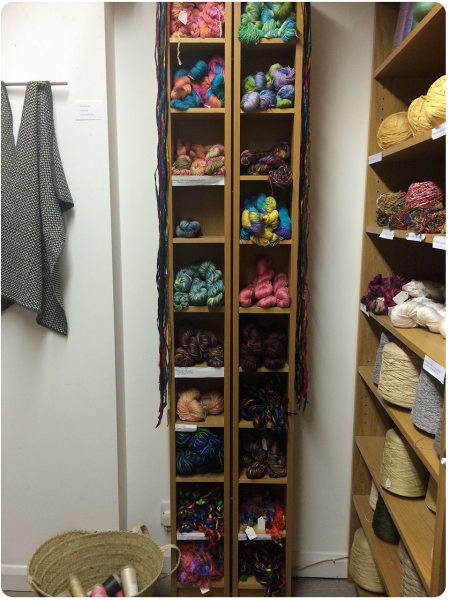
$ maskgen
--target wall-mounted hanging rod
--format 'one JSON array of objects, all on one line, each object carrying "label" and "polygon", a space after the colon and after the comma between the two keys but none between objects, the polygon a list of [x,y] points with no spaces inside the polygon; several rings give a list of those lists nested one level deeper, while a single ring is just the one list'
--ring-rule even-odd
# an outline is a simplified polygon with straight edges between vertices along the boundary
[{"label": "wall-mounted hanging rod", "polygon": [[[27,82],[13,82],[9,83],[5,83],[6,86],[26,86],[27,84]],[[54,86],[61,85],[68,85],[68,82],[50,82],[50,85]]]}]

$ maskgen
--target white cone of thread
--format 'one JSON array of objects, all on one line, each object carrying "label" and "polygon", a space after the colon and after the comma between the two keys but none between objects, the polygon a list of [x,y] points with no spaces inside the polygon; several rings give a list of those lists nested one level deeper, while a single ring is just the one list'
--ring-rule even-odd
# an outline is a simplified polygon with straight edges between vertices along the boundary
[{"label": "white cone of thread", "polygon": [[349,573],[357,585],[366,590],[376,593],[385,593],[385,588],[382,580],[368,541],[364,532],[363,528],[359,528],[355,533],[350,555],[349,568]]},{"label": "white cone of thread", "polygon": [[423,361],[418,356],[408,349],[404,349],[394,342],[384,345],[379,385],[378,389],[380,394],[385,400],[397,405],[408,408],[412,408],[416,394],[416,390]]},{"label": "white cone of thread", "polygon": [[410,558],[406,550],[403,557],[401,597],[426,597],[427,595],[424,587]]},{"label": "white cone of thread", "polygon": [[438,490],[438,485],[434,478],[430,476],[427,490],[425,499],[425,503],[432,512],[436,513],[437,494]]},{"label": "white cone of thread", "polygon": [[369,499],[369,504],[371,508],[375,511],[379,493],[377,488],[373,480],[372,481],[372,485],[370,494]]},{"label": "white cone of thread", "polygon": [[379,479],[382,486],[389,491],[400,496],[411,497],[420,497],[425,496],[428,482],[428,472],[411,447],[406,443],[398,432],[394,429],[387,430],[380,470]]}]

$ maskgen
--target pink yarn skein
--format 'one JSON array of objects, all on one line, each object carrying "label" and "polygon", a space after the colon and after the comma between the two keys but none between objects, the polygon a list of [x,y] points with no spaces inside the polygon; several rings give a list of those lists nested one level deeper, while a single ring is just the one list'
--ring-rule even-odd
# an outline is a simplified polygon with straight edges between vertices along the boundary
[{"label": "pink yarn skein", "polygon": [[291,299],[288,287],[289,283],[289,279],[287,274],[281,271],[275,272],[271,265],[270,259],[265,256],[259,256],[256,261],[256,268],[257,276],[250,285],[240,291],[239,298],[240,305],[247,308],[251,306],[254,298],[258,299],[257,306],[264,308],[270,308],[276,306],[280,308],[289,308],[291,304]]},{"label": "pink yarn skein", "polygon": [[246,308],[251,306],[253,301],[254,296],[254,292],[253,285],[251,284],[245,288],[242,289],[239,294],[239,302],[241,306]]},{"label": "pink yarn skein", "polygon": [[264,308],[270,308],[276,306],[277,302],[277,298],[272,295],[267,296],[261,299],[257,302],[257,306]]},{"label": "pink yarn skein", "polygon": [[277,303],[277,306],[281,308],[289,308],[291,303],[291,299],[289,290],[287,287],[281,286],[276,290],[275,295]]}]

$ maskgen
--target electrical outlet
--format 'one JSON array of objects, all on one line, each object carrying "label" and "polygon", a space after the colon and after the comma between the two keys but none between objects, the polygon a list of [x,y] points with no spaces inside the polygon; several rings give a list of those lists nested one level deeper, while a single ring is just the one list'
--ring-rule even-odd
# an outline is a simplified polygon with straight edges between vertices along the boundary
[{"label": "electrical outlet", "polygon": [[160,507],[161,523],[162,525],[166,527],[170,527],[171,523],[170,522],[170,502],[168,501],[161,501]]}]

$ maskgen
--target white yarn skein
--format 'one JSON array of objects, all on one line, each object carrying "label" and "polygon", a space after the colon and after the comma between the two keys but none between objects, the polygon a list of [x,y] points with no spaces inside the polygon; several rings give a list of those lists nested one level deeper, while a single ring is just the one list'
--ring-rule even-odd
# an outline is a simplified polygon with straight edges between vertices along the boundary
[{"label": "white yarn skein", "polygon": [[424,305],[414,300],[410,300],[396,306],[391,309],[389,316],[393,325],[399,328],[412,328],[419,327],[416,318],[418,310]]},{"label": "white yarn skein", "polygon": [[402,289],[407,292],[410,297],[427,297],[431,298],[436,301],[445,301],[445,286],[439,283],[434,282],[429,280],[421,281],[412,280],[412,281],[404,285]]},{"label": "white yarn skein", "polygon": [[425,306],[420,308],[417,312],[416,316],[418,324],[423,327],[428,327],[431,332],[435,333],[439,333],[439,329],[442,321],[445,321],[445,316],[440,315],[434,307],[430,306]]},{"label": "white yarn skein", "polygon": [[439,328],[439,332],[444,339],[446,339],[446,320],[444,319],[441,323],[440,327]]}]

